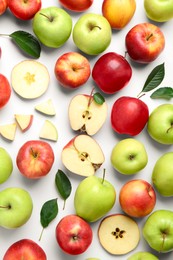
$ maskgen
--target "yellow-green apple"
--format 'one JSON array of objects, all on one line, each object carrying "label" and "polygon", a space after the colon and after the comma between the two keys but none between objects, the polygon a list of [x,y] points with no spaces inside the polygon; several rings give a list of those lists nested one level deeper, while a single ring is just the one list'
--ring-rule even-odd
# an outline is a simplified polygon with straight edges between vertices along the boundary
[{"label": "yellow-green apple", "polygon": [[144,217],[151,213],[153,210],[155,206],[156,202],[156,194],[154,189],[152,185],[146,181],[142,179],[134,179],[125,183],[121,188],[119,194],[119,202],[122,209],[126,214],[132,217]]},{"label": "yellow-green apple", "polygon": [[147,127],[148,132],[151,138],[155,140],[156,142],[167,145],[173,144],[173,123],[172,125],[173,119],[173,105],[165,103],[158,106],[154,109],[153,110],[150,115],[149,118],[148,122]]},{"label": "yellow-green apple", "polygon": [[91,72],[89,60],[84,56],[79,53],[75,52],[67,52],[63,54],[57,59],[57,60],[55,64],[54,71],[56,78],[60,84],[62,86],[66,88],[75,89],[81,86],[86,83],[90,76]]},{"label": "yellow-green apple", "polygon": [[91,257],[92,258],[88,258],[85,260],[101,260],[99,258],[95,258]]},{"label": "yellow-green apple", "polygon": [[14,116],[16,121],[18,124],[22,132],[24,132],[28,130],[31,126],[33,121],[33,115],[31,114],[15,114]]},{"label": "yellow-green apple", "polygon": [[131,78],[132,74],[132,69],[128,61],[121,55],[117,53],[113,52],[108,52],[99,57],[98,59],[95,63],[92,70],[92,77],[96,84],[103,92],[108,94],[112,94],[118,91],[126,86],[129,82]]},{"label": "yellow-green apple", "polygon": [[71,255],[78,255],[83,253],[88,249],[92,242],[93,236],[93,232],[91,226],[83,219],[76,215],[67,215],[61,219],[58,223],[56,227],[55,233],[57,242],[60,247],[63,251],[64,252]]},{"label": "yellow-green apple", "polygon": [[41,246],[39,245],[34,241],[30,239],[22,239],[15,242],[8,248],[3,257],[3,260],[20,259],[31,260],[47,260],[47,257],[45,252]]},{"label": "yellow-green apple", "polygon": [[148,22],[144,22],[146,23],[140,23],[131,28],[126,35],[125,39],[125,43],[128,55],[130,56],[130,58],[136,62],[141,63],[148,63],[152,62],[157,59],[164,49],[165,45],[165,39],[164,35],[162,31],[158,26]]},{"label": "yellow-green apple", "polygon": [[71,34],[72,28],[72,18],[64,9],[53,6],[49,7],[43,8],[38,11],[35,15],[33,19],[32,25],[33,31],[42,44],[48,47],[53,48],[58,48],[63,45],[65,44],[65,43],[69,38]]},{"label": "yellow-green apple", "polygon": [[70,140],[63,148],[61,154],[61,159],[64,166],[70,171],[75,174],[77,174],[85,177],[94,175],[96,171],[100,168],[103,163],[105,159],[105,157],[101,148],[97,141],[91,137],[85,134],[79,134]]},{"label": "yellow-green apple", "polygon": [[160,259],[153,254],[149,252],[144,251],[140,251],[138,252],[137,252],[133,254],[129,257],[128,256],[127,260],[158,260]]},{"label": "yellow-green apple", "polygon": [[40,10],[42,4],[41,0],[8,0],[8,5],[9,9],[12,13],[13,15],[19,19],[24,20],[29,20],[33,18],[36,13]]},{"label": "yellow-green apple", "polygon": [[0,126],[0,134],[5,140],[10,141],[12,141],[10,142],[14,141],[16,133],[17,123],[15,122],[11,123],[9,123],[1,125]]},{"label": "yellow-green apple", "polygon": [[138,135],[143,129],[147,123],[148,122],[149,114],[149,110],[147,105],[141,100],[137,98],[128,96],[122,96],[115,101],[112,107],[111,114],[111,124],[114,131],[120,134],[126,134],[132,136]]},{"label": "yellow-green apple", "polygon": [[48,142],[39,140],[30,140],[28,141],[27,141],[22,145],[18,151],[16,158],[16,163],[19,170],[22,175],[28,178],[33,179],[37,179],[46,176],[50,171],[53,165],[54,161],[54,152],[51,146]]},{"label": "yellow-green apple", "polygon": [[144,238],[150,247],[160,253],[164,253],[168,252],[173,251],[173,242],[172,238],[173,234],[173,211],[171,210],[160,209],[155,211],[151,214],[149,215],[144,224],[142,229],[142,233]]},{"label": "yellow-green apple", "polygon": [[1,16],[4,12],[5,14],[6,9],[7,11],[8,5],[8,1],[10,0],[0,0],[0,14]]},{"label": "yellow-green apple", "polygon": [[111,27],[109,23],[105,17],[99,14],[93,13],[86,13],[82,15],[81,15],[76,22],[73,28],[73,32],[72,34],[75,45],[83,52],[89,55],[97,55],[101,53],[107,49],[111,42],[112,36],[112,32]]},{"label": "yellow-green apple", "polygon": [[5,228],[12,229],[20,227],[26,223],[30,218],[32,213],[33,207],[33,202],[31,196],[28,191],[22,188],[16,187],[10,187],[0,191],[0,226]]},{"label": "yellow-green apple", "polygon": [[1,147],[0,148],[0,184],[4,183],[11,175],[13,170],[13,161],[11,156],[7,151],[5,148]]},{"label": "yellow-green apple", "polygon": [[4,107],[8,102],[10,100],[11,94],[11,87],[9,81],[5,75],[1,74],[0,75],[0,109]]},{"label": "yellow-green apple", "polygon": [[57,114],[56,113],[55,107],[53,103],[52,98],[51,100],[50,98],[42,102],[35,105],[35,110],[41,113],[49,116],[53,116]]},{"label": "yellow-green apple", "polygon": [[136,10],[136,1],[134,0],[104,0],[102,4],[102,13],[104,17],[108,20],[110,24],[113,29],[117,29],[119,30],[124,28],[131,20]]},{"label": "yellow-green apple", "polygon": [[70,102],[68,110],[68,114],[71,128],[75,131],[79,131],[83,133],[87,133],[89,135],[93,135],[99,131],[105,122],[107,117],[108,109],[107,103],[105,102],[101,105],[95,102],[93,95],[82,94],[78,94],[73,97]]},{"label": "yellow-green apple", "polygon": [[138,225],[136,221],[135,221],[130,217],[123,214],[114,214],[106,216],[103,220],[102,218],[98,228],[98,236],[100,243],[105,250],[109,253],[113,255],[123,255],[128,253],[137,247],[138,244],[140,239],[140,233]]},{"label": "yellow-green apple", "polygon": [[81,12],[85,11],[90,8],[90,7],[93,3],[93,0],[74,0],[76,1],[72,0],[59,0],[60,4],[65,8],[72,11],[77,12]]},{"label": "yellow-green apple", "polygon": [[114,168],[119,172],[126,175],[135,174],[139,172],[140,170],[144,169],[148,162],[148,157],[144,144],[140,141],[133,138],[125,138],[117,143],[113,148],[111,154],[111,163]]},{"label": "yellow-green apple", "polygon": [[58,139],[58,132],[56,127],[54,123],[51,121],[47,119],[48,120],[45,120],[39,134],[39,136],[41,139],[45,139],[47,140],[56,142]]}]

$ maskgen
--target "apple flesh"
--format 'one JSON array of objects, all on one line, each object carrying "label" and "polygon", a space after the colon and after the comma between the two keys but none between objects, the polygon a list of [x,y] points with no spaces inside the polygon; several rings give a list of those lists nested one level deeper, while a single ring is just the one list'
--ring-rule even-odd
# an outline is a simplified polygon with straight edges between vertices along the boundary
[{"label": "apple flesh", "polygon": [[81,12],[85,11],[90,8],[90,7],[93,3],[93,0],[74,0],[76,1],[72,0],[59,0],[60,4],[65,8],[72,11],[77,12]]},{"label": "apple flesh", "polygon": [[49,120],[45,120],[43,125],[40,131],[39,137],[43,139],[46,139],[47,140],[56,142],[58,139],[58,132],[56,127],[54,123]]},{"label": "apple flesh", "polygon": [[8,7],[8,1],[10,0],[0,0],[0,15],[4,14]]},{"label": "apple flesh", "polygon": [[1,109],[7,104],[10,99],[11,95],[11,87],[9,82],[7,78],[2,74],[0,74],[0,109]]},{"label": "apple flesh", "polygon": [[13,161],[11,156],[7,151],[5,148],[1,147],[0,148],[0,184],[4,183],[11,175],[13,170]]},{"label": "apple flesh", "polygon": [[14,115],[16,120],[16,121],[18,124],[22,132],[24,132],[28,130],[31,126],[33,121],[33,115],[29,114],[16,114]]},{"label": "apple flesh", "polygon": [[41,113],[49,116],[53,116],[56,115],[56,112],[52,99],[48,99],[40,103],[35,105],[35,110]]},{"label": "apple flesh", "polygon": [[127,258],[127,260],[158,260],[160,259],[153,254],[149,252],[141,251],[138,252],[134,253],[134,254]]},{"label": "apple flesh", "polygon": [[0,135],[6,140],[11,142],[14,141],[16,133],[17,124],[14,122],[15,123],[3,124],[5,125],[0,125]]}]

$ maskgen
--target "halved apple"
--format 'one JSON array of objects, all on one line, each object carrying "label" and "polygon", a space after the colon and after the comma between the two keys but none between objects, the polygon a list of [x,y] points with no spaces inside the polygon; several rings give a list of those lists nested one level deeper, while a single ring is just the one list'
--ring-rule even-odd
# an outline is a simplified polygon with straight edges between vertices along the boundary
[{"label": "halved apple", "polygon": [[135,249],[139,242],[140,238],[140,233],[138,225],[132,218],[123,214],[111,214],[113,215],[106,216],[100,223],[98,230],[98,236],[100,243],[105,250],[111,254],[116,255],[122,255],[126,254],[134,249]]},{"label": "halved apple", "polygon": [[83,176],[87,177],[88,176],[94,175],[94,174],[98,168],[102,165],[105,159],[104,155],[100,146],[93,138],[87,135],[83,134],[79,135],[78,135],[65,145],[65,147],[63,148],[61,156],[62,162],[67,169],[73,173]]},{"label": "halved apple", "polygon": [[18,124],[22,132],[24,132],[28,130],[31,126],[33,121],[33,115],[29,114],[15,114],[14,116],[16,121]]},{"label": "halved apple", "polygon": [[45,101],[40,103],[35,106],[35,110],[37,110],[37,111],[46,115],[54,116],[56,113],[55,108],[51,99],[49,99]]},{"label": "halved apple", "polygon": [[49,140],[53,141],[57,141],[58,139],[58,132],[56,126],[49,120],[45,120],[45,121],[41,129],[39,136],[40,138]]},{"label": "halved apple", "polygon": [[96,103],[94,100],[93,96],[89,95],[79,94],[75,96],[74,96],[69,105],[68,114],[71,127],[74,131],[80,131],[88,134],[89,135],[93,135],[100,130],[106,119],[107,115],[107,105],[105,101],[102,105]]},{"label": "halved apple", "polygon": [[33,60],[24,60],[13,67],[11,74],[11,80],[12,86],[14,90],[17,94],[23,98],[28,99],[33,99],[38,97],[44,94],[48,87],[50,79],[49,73],[46,67],[41,63],[37,61]]},{"label": "halved apple", "polygon": [[2,136],[4,138],[10,141],[13,141],[15,138],[16,131],[17,125],[15,122],[14,123],[2,125],[0,125],[0,133]]}]

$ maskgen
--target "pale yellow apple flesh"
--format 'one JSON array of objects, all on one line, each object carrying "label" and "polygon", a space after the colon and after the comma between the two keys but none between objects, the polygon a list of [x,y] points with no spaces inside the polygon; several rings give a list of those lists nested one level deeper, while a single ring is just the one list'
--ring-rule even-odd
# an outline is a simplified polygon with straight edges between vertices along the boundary
[{"label": "pale yellow apple flesh", "polygon": [[41,129],[39,136],[41,139],[45,139],[53,141],[57,141],[58,139],[58,132],[56,126],[49,120],[45,120],[45,121]]},{"label": "pale yellow apple flesh", "polygon": [[16,131],[17,125],[15,122],[14,123],[2,125],[0,125],[0,133],[2,136],[4,138],[10,141],[13,141],[15,138]]},{"label": "pale yellow apple flesh", "polygon": [[35,106],[35,110],[37,110],[37,111],[46,115],[54,116],[56,113],[56,112],[55,108],[51,99],[49,99],[40,103]]},{"label": "pale yellow apple flesh", "polygon": [[31,126],[33,121],[33,115],[29,114],[15,114],[14,116],[16,121],[18,124],[22,132],[24,132],[28,130]]}]

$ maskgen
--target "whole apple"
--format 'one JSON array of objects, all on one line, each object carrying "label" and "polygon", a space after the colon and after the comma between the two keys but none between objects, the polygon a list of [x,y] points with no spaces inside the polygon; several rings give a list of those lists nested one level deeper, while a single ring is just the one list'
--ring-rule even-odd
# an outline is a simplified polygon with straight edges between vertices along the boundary
[{"label": "whole apple", "polygon": [[2,74],[0,74],[0,109],[4,107],[8,102],[10,100],[11,94],[11,87],[9,82],[7,78],[7,77]]},{"label": "whole apple", "polygon": [[122,56],[114,52],[110,52],[103,54],[95,63],[92,71],[92,75],[93,79],[98,87],[105,93],[110,94],[112,94],[118,91],[124,87],[128,84],[131,78],[132,74],[132,69],[130,65],[126,59]]},{"label": "whole apple", "polygon": [[0,0],[0,15],[4,14],[8,7],[8,1],[10,0]]},{"label": "whole apple", "polygon": [[126,34],[125,41],[127,52],[131,59],[139,63],[148,63],[152,62],[157,59],[164,49],[165,45],[165,38],[163,33],[159,27],[153,24],[149,23],[145,22],[147,23],[142,23],[138,24],[131,28],[129,32]]},{"label": "whole apple", "polygon": [[59,0],[60,4],[65,8],[72,11],[77,12],[81,12],[85,11],[93,4],[93,0],[74,0],[76,1],[72,0]]},{"label": "whole apple", "polygon": [[59,222],[56,227],[55,233],[57,242],[61,249],[66,253],[72,255],[78,255],[84,253],[88,248],[91,245],[93,237],[93,232],[89,224],[83,219],[78,216],[74,215],[66,215],[66,216],[62,218]]},{"label": "whole apple", "polygon": [[4,183],[10,176],[13,170],[13,163],[11,155],[9,154],[5,148],[1,147],[0,148],[0,184]]},{"label": "whole apple", "polygon": [[128,256],[127,260],[159,260],[159,258],[152,254],[153,253],[142,251],[138,251],[140,252],[137,252],[133,254],[129,257]]}]

